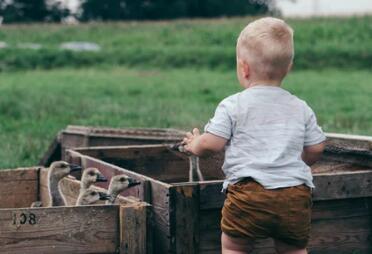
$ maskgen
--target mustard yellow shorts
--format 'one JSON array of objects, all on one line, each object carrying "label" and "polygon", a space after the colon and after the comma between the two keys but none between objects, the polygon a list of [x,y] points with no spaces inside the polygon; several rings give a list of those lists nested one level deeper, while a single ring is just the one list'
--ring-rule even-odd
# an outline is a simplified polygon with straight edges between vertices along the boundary
[{"label": "mustard yellow shorts", "polygon": [[308,243],[310,234],[311,214],[311,208],[312,204],[311,195],[311,189],[305,185],[301,185],[292,187],[275,189],[264,189],[263,186],[256,182],[251,178],[247,178],[242,181],[228,187],[226,199],[222,211],[221,228],[223,232],[232,237],[248,238],[253,240],[271,237],[293,246],[300,248],[305,248]]}]

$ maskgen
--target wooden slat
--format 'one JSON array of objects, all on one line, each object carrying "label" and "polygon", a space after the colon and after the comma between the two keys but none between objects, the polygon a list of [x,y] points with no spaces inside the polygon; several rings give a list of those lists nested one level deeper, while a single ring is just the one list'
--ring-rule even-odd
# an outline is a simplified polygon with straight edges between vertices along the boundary
[{"label": "wooden slat", "polygon": [[[185,154],[171,150],[169,145],[130,145],[132,146],[106,147],[100,147],[78,148],[74,150],[85,155],[103,160],[121,167],[125,168],[158,180],[169,183],[176,182],[184,182],[188,181],[189,159]],[[203,175],[206,180],[212,180],[221,179],[224,177],[221,168],[223,161],[223,153],[207,157],[200,158],[200,168]]]},{"label": "wooden slat", "polygon": [[0,208],[11,208],[30,207],[31,203],[37,200],[39,195],[38,180],[38,176],[39,168],[20,168],[18,169],[4,170],[0,170],[0,190],[1,196],[0,201]]},{"label": "wooden slat", "polygon": [[314,200],[325,200],[338,199],[349,198],[364,197],[368,197],[372,196],[372,170],[364,170],[366,171],[352,172],[333,173],[323,174],[314,174],[314,183],[316,187],[314,190],[313,195]]},{"label": "wooden slat", "polygon": [[140,128],[129,128],[121,129],[98,127],[76,126],[69,126],[64,130],[62,130],[60,135],[61,137],[62,159],[64,159],[65,151],[72,148],[94,146],[106,146],[125,145],[146,144],[175,143],[180,141],[184,135],[184,132],[179,130],[173,129]]},{"label": "wooden slat", "polygon": [[[15,209],[0,209],[0,244],[2,253],[24,253],[26,254],[47,253],[114,253],[119,246],[118,218],[119,206],[81,206],[79,207],[63,207],[41,208]],[[27,219],[23,225],[23,218]],[[16,221],[14,224],[14,216],[16,216]]]},{"label": "wooden slat", "polygon": [[171,228],[174,228],[173,233],[174,231],[175,241],[176,253],[182,254],[193,253],[197,254],[199,246],[199,189],[198,184],[194,183],[189,183],[191,184],[180,186],[176,186],[171,188],[172,210],[174,211],[170,218],[171,220]]},{"label": "wooden slat", "polygon": [[[145,206],[139,203],[129,206],[129,205],[120,208],[120,228],[121,232],[120,239],[120,253],[129,254],[134,254],[151,253],[151,247],[152,242],[151,235],[148,234],[148,226],[149,224],[147,220],[148,212],[148,206]],[[150,239],[147,238],[150,237]]]},{"label": "wooden slat", "polygon": [[129,138],[150,140],[179,140],[183,138],[185,134],[185,132],[181,130],[176,129],[164,128],[119,128],[99,127],[81,126],[77,126],[69,125],[64,131],[67,133],[76,133],[88,135],[94,137],[106,137]]},{"label": "wooden slat", "polygon": [[172,212],[171,205],[172,203],[170,191],[170,186],[166,186],[154,181],[150,181],[151,191],[151,199],[150,203],[152,206],[152,213],[154,225],[153,224],[154,246],[155,253],[169,253],[173,248],[174,243],[175,239],[171,237],[173,237],[170,224],[171,224],[170,219]]},{"label": "wooden slat", "polygon": [[359,198],[357,199],[352,199],[320,201],[314,203],[313,211],[312,228],[310,247],[311,253],[323,254],[330,253],[339,253],[343,254],[352,253],[356,253],[367,254],[372,253],[372,246],[371,242],[372,236],[372,205],[371,198]]},{"label": "wooden slat", "polygon": [[201,210],[212,209],[221,208],[223,205],[225,198],[225,194],[220,191],[222,191],[222,187],[223,181],[221,180],[219,181],[211,181],[199,182],[200,186],[200,208]]},{"label": "wooden slat", "polygon": [[327,140],[326,145],[329,146],[337,147],[346,149],[351,150],[368,151],[372,151],[372,137],[370,136],[349,135],[349,134],[327,133],[326,132]]}]

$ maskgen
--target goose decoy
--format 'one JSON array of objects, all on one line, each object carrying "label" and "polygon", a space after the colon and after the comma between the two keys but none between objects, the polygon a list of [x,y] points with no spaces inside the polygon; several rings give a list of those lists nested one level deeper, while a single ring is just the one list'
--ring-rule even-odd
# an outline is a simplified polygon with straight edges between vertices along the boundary
[{"label": "goose decoy", "polygon": [[108,190],[108,195],[109,193],[110,197],[106,202],[106,204],[114,204],[117,197],[122,191],[129,188],[139,184],[141,183],[125,175],[118,175],[113,177],[112,176]]},{"label": "goose decoy", "polygon": [[91,188],[89,188],[80,192],[79,196],[76,203],[76,206],[80,206],[93,204],[99,201],[100,200],[109,200],[110,197],[111,196],[103,192],[95,190]]},{"label": "goose decoy", "polygon": [[59,187],[59,182],[65,177],[71,173],[77,171],[81,170],[81,167],[77,165],[66,163],[68,162],[60,161],[56,161],[51,164],[48,171],[48,189],[51,201],[49,206],[65,206],[66,202],[64,197],[63,196]]},{"label": "goose decoy", "polygon": [[86,168],[83,173],[81,179],[80,187],[80,191],[86,190],[87,189],[92,185],[97,182],[107,182],[107,180],[97,168],[89,167],[91,168]]}]

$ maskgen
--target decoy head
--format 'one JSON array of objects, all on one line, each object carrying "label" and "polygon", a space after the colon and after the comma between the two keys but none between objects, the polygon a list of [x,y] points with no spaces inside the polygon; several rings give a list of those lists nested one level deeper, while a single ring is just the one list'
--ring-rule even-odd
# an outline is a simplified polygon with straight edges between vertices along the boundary
[{"label": "decoy head", "polygon": [[111,196],[103,192],[92,189],[86,189],[83,193],[79,194],[81,195],[79,198],[79,205],[86,205],[93,204],[99,201],[100,200],[109,200]]},{"label": "decoy head", "polygon": [[119,193],[124,190],[133,186],[138,185],[141,183],[137,181],[136,180],[125,175],[118,175],[113,177],[112,176],[109,188],[110,191],[111,189],[111,193]]},{"label": "decoy head", "polygon": [[78,171],[82,169],[81,166],[67,163],[68,162],[62,161],[56,161],[51,164],[49,170],[49,174],[54,177],[58,179],[61,179],[66,176],[73,172]]},{"label": "decoy head", "polygon": [[86,168],[83,173],[81,180],[82,184],[88,188],[88,187],[97,182],[107,182],[107,180],[97,168],[92,168]]}]

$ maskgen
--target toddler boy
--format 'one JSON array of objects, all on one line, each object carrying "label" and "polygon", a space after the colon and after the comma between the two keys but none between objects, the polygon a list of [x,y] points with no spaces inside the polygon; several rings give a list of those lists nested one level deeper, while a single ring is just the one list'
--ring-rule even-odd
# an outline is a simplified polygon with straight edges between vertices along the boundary
[{"label": "toddler boy", "polygon": [[255,240],[270,237],[274,239],[276,249],[278,253],[307,253],[306,248],[309,238],[311,207],[311,190],[314,186],[310,166],[319,159],[324,149],[325,136],[317,123],[315,115],[311,108],[304,102],[280,87],[283,79],[290,70],[294,55],[293,30],[282,20],[268,17],[259,19],[247,25],[239,36],[236,49],[237,61],[237,77],[244,90],[226,98],[218,105],[214,116],[205,127],[205,133],[201,135],[197,129],[185,136],[184,145],[186,151],[199,156],[209,151],[216,152],[225,148],[225,159],[223,168],[226,178],[222,188],[228,192],[222,211],[221,230],[222,253],[251,253]]}]

